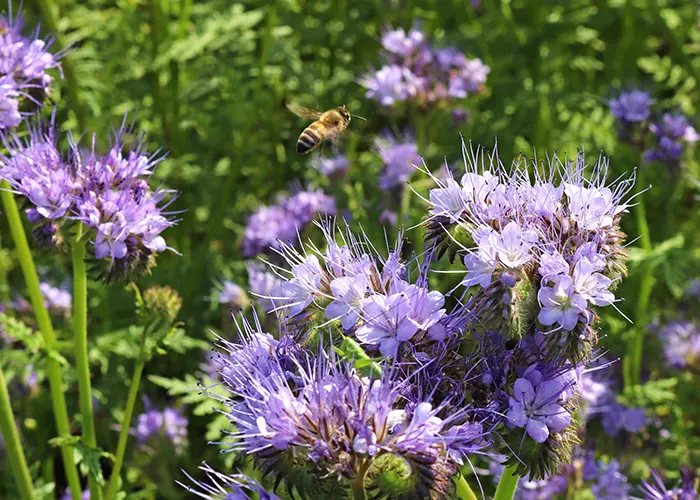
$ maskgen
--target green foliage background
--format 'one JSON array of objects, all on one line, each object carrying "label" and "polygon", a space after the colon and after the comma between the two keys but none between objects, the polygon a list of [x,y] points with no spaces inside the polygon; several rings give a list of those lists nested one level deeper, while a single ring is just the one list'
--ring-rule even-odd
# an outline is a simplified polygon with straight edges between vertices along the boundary
[{"label": "green foliage background", "polygon": [[[247,281],[239,244],[247,215],[294,181],[323,186],[325,182],[293,148],[303,124],[283,106],[292,97],[320,109],[343,104],[368,122],[354,121],[342,147],[352,166],[342,195],[354,219],[381,243],[382,229],[374,229],[380,210],[377,176],[382,164],[371,143],[383,129],[413,132],[430,169],[460,160],[460,135],[491,147],[497,140],[504,163],[521,152],[544,159],[546,151],[573,154],[582,147],[594,158],[601,150],[612,156],[613,177],[641,165],[640,153],[619,141],[606,101],[620,89],[643,88],[655,97],[654,109],[674,109],[694,118],[700,105],[700,34],[697,4],[683,0],[484,0],[478,8],[463,0],[280,1],[168,0],[24,0],[24,10],[29,27],[41,22],[42,33],[50,34],[45,8],[53,11],[74,72],[56,83],[57,124],[79,136],[85,127],[104,144],[110,130],[121,125],[125,112],[149,138],[151,151],[168,151],[153,180],[182,193],[173,206],[182,222],[165,233],[168,243],[182,254],[164,253],[153,273],[138,285],[167,284],[181,293],[183,343],[147,364],[144,390],[156,404],[185,404],[191,421],[188,453],[160,462],[140,453],[131,455],[126,476],[130,489],[142,491],[132,498],[152,498],[159,486],[160,498],[183,496],[172,478],[182,479],[181,468],[193,471],[203,459],[216,466],[227,459],[206,443],[225,422],[192,392],[210,330],[230,335],[227,313],[212,299],[218,280],[229,278],[245,287]],[[625,357],[627,339],[653,319],[677,317],[679,296],[692,277],[698,277],[698,153],[688,151],[679,176],[656,163],[639,167],[639,187],[654,186],[644,197],[649,226],[647,249],[632,250],[629,277],[617,295],[627,299],[619,308],[637,324],[633,328],[615,311],[603,318],[604,344],[613,357]],[[382,64],[380,37],[384,26],[407,27],[419,22],[435,46],[453,45],[472,57],[480,57],[491,69],[484,94],[465,100],[470,122],[455,127],[448,108],[427,113],[408,107],[387,110],[365,97],[359,78]],[[648,335],[643,376],[656,382],[631,389],[623,396],[651,408],[659,425],[632,445],[645,458],[631,469],[640,478],[650,463],[676,473],[680,462],[700,464],[696,380],[689,374],[665,375],[657,341]],[[98,409],[98,441],[113,451],[117,433],[112,427],[121,412],[137,346],[133,295],[120,285],[105,287],[94,284],[90,294],[89,336]],[[22,433],[38,475],[49,473],[51,456],[48,396],[42,391],[18,403]],[[0,298],[8,300],[21,291],[21,274],[14,264],[4,219],[0,218]],[[60,283],[70,275],[65,255],[36,252],[41,275]],[[3,353],[4,360],[22,367],[28,355],[41,366],[40,346],[22,353]],[[653,287],[649,306],[640,311],[635,305],[645,274]],[[419,221],[425,206],[414,196],[410,210],[411,221]],[[625,229],[633,240],[641,228],[630,215]],[[665,425],[672,435],[659,446],[658,430]],[[77,402],[75,383],[68,396]],[[420,240],[417,229],[408,238]]]}]

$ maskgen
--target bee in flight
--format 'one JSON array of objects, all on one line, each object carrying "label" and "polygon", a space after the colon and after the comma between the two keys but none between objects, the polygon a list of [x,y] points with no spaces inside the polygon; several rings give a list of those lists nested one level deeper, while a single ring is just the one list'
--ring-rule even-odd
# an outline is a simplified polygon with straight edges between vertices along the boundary
[{"label": "bee in flight", "polygon": [[294,113],[303,118],[315,121],[305,128],[298,139],[296,147],[297,152],[301,154],[306,154],[310,153],[319,147],[321,143],[327,140],[335,142],[338,138],[346,129],[350,121],[352,116],[365,120],[364,118],[349,113],[345,106],[340,106],[332,109],[325,112],[321,112],[298,105],[294,103],[287,103],[287,107]]}]

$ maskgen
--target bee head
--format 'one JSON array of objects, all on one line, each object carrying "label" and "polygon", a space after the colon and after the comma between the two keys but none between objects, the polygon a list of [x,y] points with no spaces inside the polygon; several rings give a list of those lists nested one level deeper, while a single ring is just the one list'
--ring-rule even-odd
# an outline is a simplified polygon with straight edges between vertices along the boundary
[{"label": "bee head", "polygon": [[349,122],[351,118],[350,114],[344,105],[337,108],[336,109],[339,114],[343,117],[343,119]]}]

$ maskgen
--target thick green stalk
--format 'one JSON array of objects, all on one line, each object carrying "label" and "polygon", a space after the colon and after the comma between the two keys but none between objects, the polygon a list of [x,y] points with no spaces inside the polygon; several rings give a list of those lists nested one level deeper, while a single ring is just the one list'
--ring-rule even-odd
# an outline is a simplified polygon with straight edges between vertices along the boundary
[{"label": "thick green stalk", "polygon": [[[71,108],[76,114],[77,121],[81,131],[87,130],[88,126],[88,115],[80,97],[78,81],[75,69],[70,54],[64,54],[61,58],[61,65],[62,71],[65,81]],[[44,27],[54,38],[52,46],[56,51],[65,51],[67,48],[62,36],[59,32],[57,20],[58,15],[51,0],[35,0],[40,12]]]},{"label": "thick green stalk", "polygon": [[[629,342],[626,362],[624,367],[625,385],[628,388],[641,383],[641,370],[644,339],[646,328],[647,312],[651,295],[655,281],[653,275],[654,266],[649,263],[643,263],[641,270],[641,276],[635,314],[635,327],[629,338]],[[652,247],[643,199],[640,197],[635,213],[638,231],[640,235],[640,245],[646,253],[651,252]]]},{"label": "thick green stalk", "polygon": [[456,492],[458,496],[461,500],[477,500],[477,498],[470,486],[465,477],[460,472],[455,479]]},{"label": "thick green stalk", "polygon": [[[61,367],[56,357],[50,355],[55,352],[56,339],[50,317],[45,305],[39,286],[39,280],[16,202],[6,181],[0,181],[0,194],[20,264],[24,277],[27,289],[38,326],[44,341],[44,346],[49,355],[47,362],[47,375],[49,380],[51,397],[54,416],[59,437],[70,437],[70,426],[62,384]],[[82,492],[77,468],[73,459],[73,450],[68,446],[62,446],[61,453],[65,472],[73,500],[80,500]]]},{"label": "thick green stalk", "polygon": [[18,434],[3,370],[0,365],[0,431],[4,440],[4,446],[10,465],[21,499],[33,499],[34,495],[32,482]]},{"label": "thick green stalk", "polygon": [[[97,448],[95,428],[87,344],[87,274],[85,261],[86,249],[86,241],[83,237],[83,225],[79,224],[76,236],[72,246],[73,282],[73,309],[74,343],[79,390],[80,408],[82,423],[83,442],[86,446],[93,449]],[[95,477],[88,477],[91,499],[102,499],[101,489]]]},{"label": "thick green stalk", "polygon": [[138,360],[133,374],[128,396],[125,411],[122,419],[116,454],[115,461],[106,491],[105,496],[105,500],[110,500],[115,497],[121,468],[123,464],[129,433],[130,424],[139,390],[140,381],[145,364],[145,341],[149,327],[145,326],[142,332]]},{"label": "thick green stalk", "polygon": [[507,466],[504,470],[498,484],[496,492],[494,496],[494,500],[512,500],[518,483],[519,477],[516,472],[516,468],[513,466]]}]

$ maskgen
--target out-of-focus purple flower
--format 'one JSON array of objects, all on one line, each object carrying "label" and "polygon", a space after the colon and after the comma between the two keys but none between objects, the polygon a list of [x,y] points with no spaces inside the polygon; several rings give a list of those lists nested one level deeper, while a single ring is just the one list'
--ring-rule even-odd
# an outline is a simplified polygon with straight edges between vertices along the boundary
[{"label": "out-of-focus purple flower", "polygon": [[381,189],[386,190],[403,186],[418,166],[422,165],[422,159],[419,155],[417,145],[409,141],[399,142],[390,136],[386,136],[376,141],[377,149],[384,165],[384,168],[380,176],[379,182]]},{"label": "out-of-focus purple flower", "polygon": [[629,494],[630,487],[625,476],[621,473],[619,464],[616,460],[612,460],[609,464],[599,463],[600,473],[596,482],[591,488],[591,490],[597,500],[625,500],[629,498]]},{"label": "out-of-focus purple flower", "polygon": [[225,304],[234,307],[241,308],[246,307],[249,303],[248,297],[244,290],[240,286],[233,282],[225,279],[222,284],[221,289],[218,294],[217,299],[220,304]]},{"label": "out-of-focus purple flower", "polygon": [[452,116],[453,122],[457,125],[462,125],[469,121],[470,115],[469,111],[464,108],[455,108],[452,112]]},{"label": "out-of-focus purple flower", "polygon": [[680,159],[686,146],[697,142],[700,137],[697,132],[689,123],[684,115],[665,113],[660,122],[650,125],[650,129],[655,135],[657,142],[654,147],[644,152],[644,159],[647,161],[656,161],[666,163],[670,165],[676,165]]},{"label": "out-of-focus purple flower", "polygon": [[633,433],[639,432],[644,426],[647,420],[643,408],[635,408],[629,407],[613,402],[606,407],[602,417],[602,424],[606,433],[611,436],[615,436],[619,434],[621,430]]},{"label": "out-of-focus purple flower", "polygon": [[267,298],[273,295],[280,285],[280,279],[275,274],[271,272],[267,266],[260,262],[251,261],[247,263],[248,278],[249,288],[259,306],[267,313],[271,312],[275,307],[274,300]]},{"label": "out-of-focus purple flower", "polygon": [[47,282],[42,282],[40,285],[40,290],[45,301],[47,308],[68,313],[71,308],[72,298],[70,292],[67,290],[55,287]]},{"label": "out-of-focus purple flower", "polygon": [[381,223],[394,227],[398,224],[398,214],[395,212],[386,209],[381,212],[378,220]]},{"label": "out-of-focus purple flower", "polygon": [[390,106],[398,102],[417,96],[422,90],[425,85],[425,81],[407,68],[395,64],[393,65],[385,66],[372,75],[368,75],[362,80],[362,84],[367,88],[366,97],[379,101],[382,106]]},{"label": "out-of-focus purple flower", "polygon": [[680,368],[697,363],[700,358],[700,330],[695,323],[686,321],[675,321],[663,327],[659,333],[659,336],[663,343],[664,352],[668,362],[673,368]]},{"label": "out-of-focus purple flower", "polygon": [[176,450],[181,451],[186,444],[188,420],[179,409],[171,408],[165,408],[164,410],[150,409],[137,417],[136,426],[130,431],[142,445],[158,436],[162,436],[171,441]]},{"label": "out-of-focus purple flower", "polygon": [[516,380],[513,390],[513,396],[509,398],[510,405],[506,415],[509,424],[519,427],[524,427],[529,436],[538,443],[544,442],[550,434],[560,432],[571,424],[571,415],[562,405],[566,404],[571,396],[570,392],[571,388],[568,373],[546,379],[542,372],[537,369],[536,365],[532,365],[525,373],[523,377]]},{"label": "out-of-focus purple flower", "polygon": [[[72,497],[71,492],[69,488],[66,488],[62,497],[61,496],[61,500],[72,500]],[[81,498],[81,500],[90,500],[90,493],[89,489],[86,488],[86,489],[82,491]]]},{"label": "out-of-focus purple flower", "polygon": [[641,122],[649,118],[650,114],[650,107],[652,103],[652,99],[647,92],[639,90],[633,90],[629,92],[621,92],[617,98],[608,101],[611,112],[615,118],[627,124]]},{"label": "out-of-focus purple flower", "polygon": [[242,248],[244,256],[251,257],[261,253],[268,253],[274,249],[279,249],[282,244],[290,244],[298,237],[301,230],[318,215],[333,215],[335,211],[335,200],[319,190],[307,191],[302,190],[291,196],[282,197],[277,205],[261,207],[250,217],[246,226],[243,237]]},{"label": "out-of-focus purple flower", "polygon": [[390,53],[405,58],[410,56],[425,42],[425,36],[418,28],[414,27],[409,30],[408,35],[402,27],[395,30],[386,30],[382,36],[382,46]]},{"label": "out-of-focus purple flower", "polygon": [[279,497],[272,492],[268,491],[253,478],[242,474],[237,474],[227,475],[214,470],[208,464],[204,463],[198,468],[206,474],[208,481],[198,481],[186,472],[184,472],[187,477],[194,487],[176,480],[176,482],[188,491],[206,500],[249,500],[250,494],[254,494],[261,500],[279,500]]},{"label": "out-of-focus purple flower", "polygon": [[340,155],[338,156],[329,158],[320,156],[315,157],[312,161],[312,166],[324,176],[330,178],[342,177],[347,171],[349,167],[349,161],[345,156]]}]

